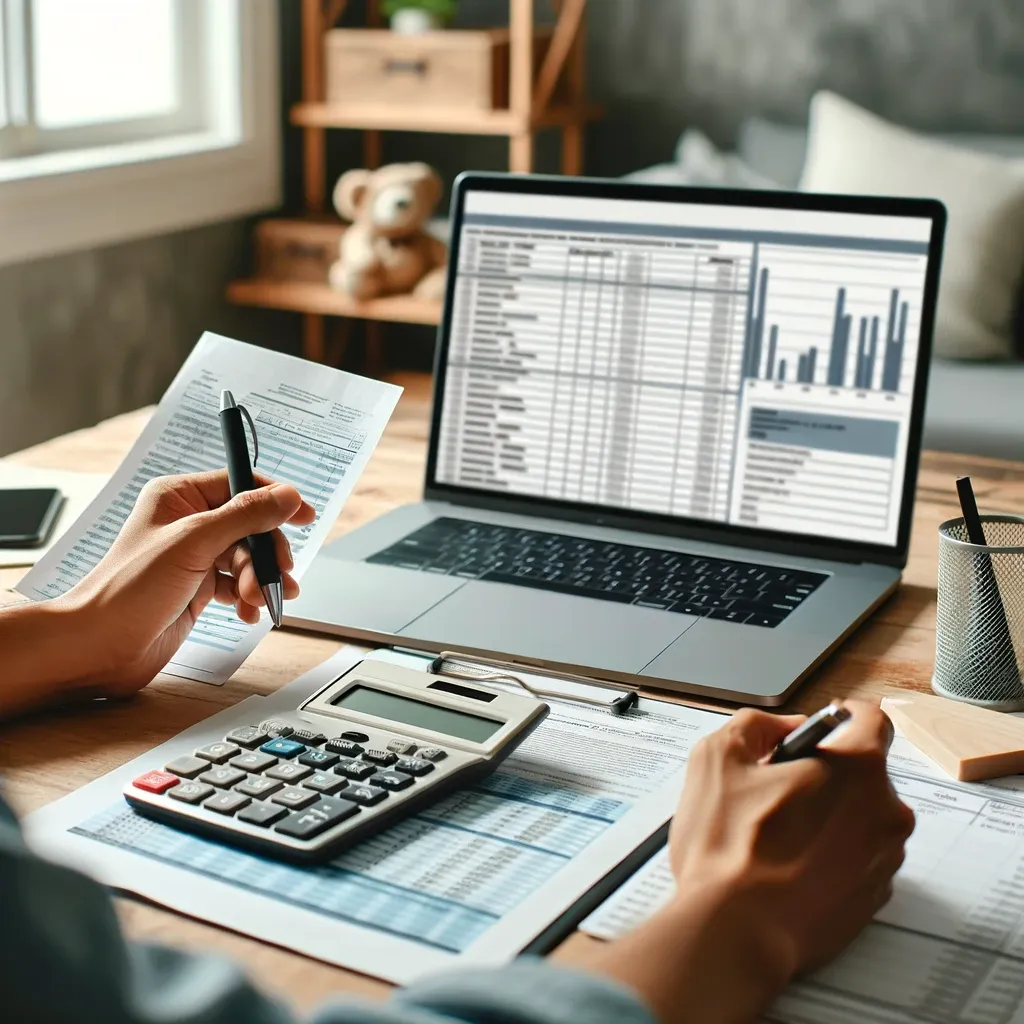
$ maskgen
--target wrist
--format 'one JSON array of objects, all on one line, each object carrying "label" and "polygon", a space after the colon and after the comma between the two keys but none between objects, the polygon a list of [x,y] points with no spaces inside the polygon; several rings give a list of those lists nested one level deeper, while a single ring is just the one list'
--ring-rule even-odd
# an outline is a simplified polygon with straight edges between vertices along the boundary
[{"label": "wrist", "polygon": [[598,970],[635,990],[663,1024],[748,1024],[767,1008],[791,978],[795,961],[791,948],[758,904],[751,889],[728,879],[707,878],[682,881],[672,902],[636,932],[606,947],[599,957]]}]

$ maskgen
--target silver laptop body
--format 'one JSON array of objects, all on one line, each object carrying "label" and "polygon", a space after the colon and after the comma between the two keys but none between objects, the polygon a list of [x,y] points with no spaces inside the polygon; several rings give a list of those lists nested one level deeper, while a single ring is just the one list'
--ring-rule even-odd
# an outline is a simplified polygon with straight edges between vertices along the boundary
[{"label": "silver laptop body", "polygon": [[908,550],[945,215],[942,204],[927,200],[839,197],[636,185],[585,179],[465,174],[453,193],[451,268],[438,345],[425,501],[396,509],[323,548],[284,619],[291,626],[433,651],[460,651],[753,704],[776,705],[897,587]]}]

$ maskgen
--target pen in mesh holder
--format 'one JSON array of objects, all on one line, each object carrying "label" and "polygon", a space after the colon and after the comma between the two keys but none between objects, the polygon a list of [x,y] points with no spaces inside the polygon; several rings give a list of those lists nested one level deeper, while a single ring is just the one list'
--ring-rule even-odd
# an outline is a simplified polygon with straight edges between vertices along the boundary
[{"label": "pen in mesh holder", "polygon": [[1024,710],[1024,687],[1021,670],[1024,659],[1024,517],[1005,515],[981,515],[988,545],[970,544],[963,518],[949,520],[939,527],[939,545],[935,672],[933,678],[933,690],[943,696],[1003,711]]}]

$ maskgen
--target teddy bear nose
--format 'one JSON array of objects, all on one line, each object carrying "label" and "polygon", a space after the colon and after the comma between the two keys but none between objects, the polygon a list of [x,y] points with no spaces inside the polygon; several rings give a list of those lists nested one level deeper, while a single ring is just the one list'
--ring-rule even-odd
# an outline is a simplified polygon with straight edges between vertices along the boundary
[{"label": "teddy bear nose", "polygon": [[400,197],[395,200],[395,204],[396,208],[405,210],[404,209],[408,208],[411,204],[411,199],[404,197]]}]

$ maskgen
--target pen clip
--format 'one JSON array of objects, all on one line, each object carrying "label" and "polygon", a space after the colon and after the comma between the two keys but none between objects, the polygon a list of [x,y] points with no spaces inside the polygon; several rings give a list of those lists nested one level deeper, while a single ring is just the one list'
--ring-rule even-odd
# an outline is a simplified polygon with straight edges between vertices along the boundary
[{"label": "pen clip", "polygon": [[252,463],[253,469],[257,465],[259,451],[258,444],[258,438],[254,422],[247,408],[242,405],[238,405],[237,408],[249,425],[252,434],[254,453]]}]

